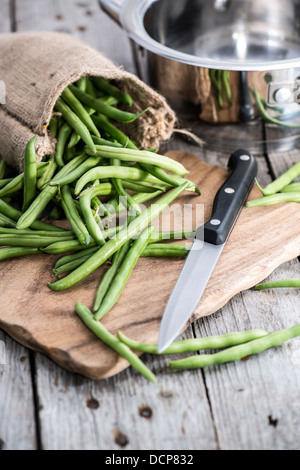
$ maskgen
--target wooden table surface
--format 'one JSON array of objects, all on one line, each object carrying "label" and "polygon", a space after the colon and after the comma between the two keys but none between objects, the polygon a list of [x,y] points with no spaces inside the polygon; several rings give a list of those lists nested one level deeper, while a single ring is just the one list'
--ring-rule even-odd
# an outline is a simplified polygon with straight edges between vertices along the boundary
[{"label": "wooden table surface", "polygon": [[[300,448],[300,338],[253,357],[248,360],[198,371],[175,373],[168,371],[166,358],[144,356],[145,361],[158,376],[158,385],[151,384],[130,368],[113,378],[96,382],[68,373],[40,354],[27,350],[0,331],[0,345],[6,345],[6,364],[0,366],[0,449],[88,450],[92,449],[127,450],[295,450]],[[130,72],[136,73],[131,46],[126,36],[100,9],[96,0],[0,0],[0,32],[36,30],[62,31],[74,34],[98,49]],[[299,290],[274,290],[258,292],[250,290],[237,295],[221,310],[209,317],[198,321],[185,333],[185,337],[204,336],[254,328],[261,328],[272,331],[291,326],[300,321]],[[262,155],[257,156],[261,183],[266,184],[285,170],[295,161],[299,159],[298,150],[284,153],[274,153],[266,146]],[[211,150],[208,146],[198,147],[176,137],[165,148],[188,150],[209,163],[225,166],[229,155]],[[279,267],[270,279],[299,278],[299,259]],[[281,240],[284,244],[284,220]]]}]

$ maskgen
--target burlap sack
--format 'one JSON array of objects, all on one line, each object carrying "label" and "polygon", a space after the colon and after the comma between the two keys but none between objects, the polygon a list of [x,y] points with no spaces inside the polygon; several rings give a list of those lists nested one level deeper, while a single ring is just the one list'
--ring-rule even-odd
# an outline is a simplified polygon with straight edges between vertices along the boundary
[{"label": "burlap sack", "polygon": [[176,120],[175,114],[160,95],[148,87],[134,75],[127,72],[116,66],[99,52],[73,36],[67,34],[44,32],[38,33],[32,32],[0,35],[0,80],[6,84],[6,103],[0,106],[0,154],[8,163],[21,170],[23,166],[23,157],[26,144],[34,134],[38,134],[37,147],[38,161],[45,155],[51,154],[55,147],[55,140],[49,137],[46,128],[49,123],[56,101],[65,87],[86,75],[99,76],[114,80],[119,86],[130,94],[134,101],[133,111],[141,111],[149,107],[149,111],[135,122],[126,126],[126,131],[130,138],[138,142],[142,148],[159,147],[160,142],[169,139],[172,134]]}]

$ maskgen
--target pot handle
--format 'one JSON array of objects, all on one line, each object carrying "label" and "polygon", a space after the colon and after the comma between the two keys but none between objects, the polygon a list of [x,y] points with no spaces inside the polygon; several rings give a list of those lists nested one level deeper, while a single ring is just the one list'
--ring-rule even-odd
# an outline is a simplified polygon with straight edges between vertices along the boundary
[{"label": "pot handle", "polygon": [[114,20],[120,25],[121,25],[120,17],[121,9],[125,2],[125,0],[99,0],[100,5],[103,10],[104,11]]}]

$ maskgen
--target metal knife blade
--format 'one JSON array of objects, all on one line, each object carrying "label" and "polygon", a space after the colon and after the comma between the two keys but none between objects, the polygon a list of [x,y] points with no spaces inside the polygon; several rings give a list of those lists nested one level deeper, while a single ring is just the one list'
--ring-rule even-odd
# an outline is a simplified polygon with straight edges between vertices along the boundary
[{"label": "metal knife blade", "polygon": [[199,237],[203,232],[203,228],[199,229],[190,252],[166,307],[161,324],[158,345],[158,353],[163,352],[180,333],[193,313],[206,288],[208,282],[220,257],[225,245],[236,222],[244,204],[248,197],[257,174],[257,163],[254,157],[248,152],[244,150],[239,150],[230,156],[228,165],[231,170],[231,174],[225,183],[219,190],[215,199],[212,218],[204,225],[204,241]]}]

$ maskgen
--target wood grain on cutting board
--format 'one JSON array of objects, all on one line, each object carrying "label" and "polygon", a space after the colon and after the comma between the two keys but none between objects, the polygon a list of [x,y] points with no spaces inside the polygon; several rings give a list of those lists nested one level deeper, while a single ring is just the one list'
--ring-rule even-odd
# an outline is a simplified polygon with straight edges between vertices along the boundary
[{"label": "wood grain on cutting board", "polygon": [[[21,343],[50,357],[62,367],[93,379],[98,379],[114,375],[127,367],[128,363],[100,342],[81,322],[74,312],[75,303],[79,301],[91,308],[100,279],[108,265],[100,268],[87,278],[69,290],[62,292],[53,292],[48,289],[46,284],[53,281],[51,272],[58,257],[43,255],[8,261],[1,264],[0,279],[1,304],[0,309],[0,327]],[[264,279],[279,265],[300,255],[300,216],[299,205],[291,203],[283,205],[248,209],[244,208],[219,261],[192,319],[210,315],[222,307],[236,294],[253,286]],[[157,342],[161,318],[166,304],[182,268],[184,260],[160,259],[140,259],[117,305],[103,320],[103,324],[114,334],[119,328],[127,335],[140,341],[149,342]],[[209,218],[215,194],[228,176],[227,170],[206,164],[191,154],[183,152],[171,152],[171,156],[186,166],[191,171],[189,178],[199,184],[202,193],[199,197],[186,192],[177,200],[176,204],[192,204],[194,209],[200,204],[204,204],[205,220]],[[250,197],[252,199],[260,196],[258,189],[254,188]]]}]

